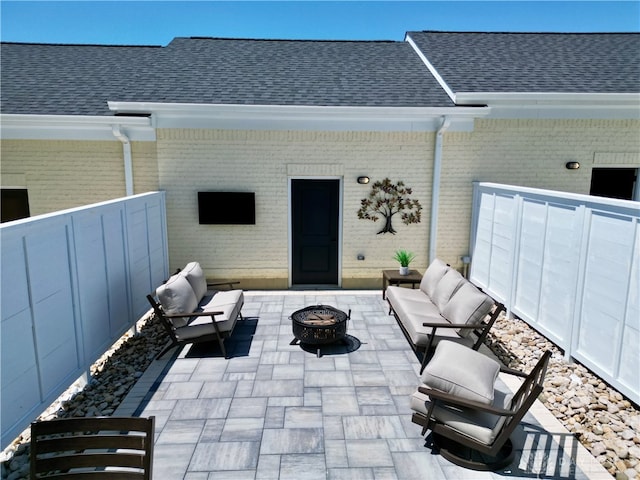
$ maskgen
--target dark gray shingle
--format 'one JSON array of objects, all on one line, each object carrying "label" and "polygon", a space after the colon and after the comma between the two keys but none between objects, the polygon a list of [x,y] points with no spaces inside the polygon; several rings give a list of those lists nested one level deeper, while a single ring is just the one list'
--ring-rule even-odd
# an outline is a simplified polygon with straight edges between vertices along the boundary
[{"label": "dark gray shingle", "polygon": [[165,47],[95,46],[24,44],[2,43],[2,113],[110,115],[106,100],[184,103],[277,105],[423,107],[451,107],[452,103],[406,42],[350,42],[328,41],[252,40],[197,38],[177,38]]},{"label": "dark gray shingle", "polygon": [[640,93],[640,34],[634,33],[510,33],[444,32],[426,31],[408,33],[422,53],[426,56],[453,92],[523,92],[540,93],[544,92],[575,93]]},{"label": "dark gray shingle", "polygon": [[134,99],[136,90],[153,79],[152,66],[161,49],[157,47],[23,44],[3,43],[1,53],[1,113],[28,114],[76,115],[111,115],[106,102],[114,97]]}]

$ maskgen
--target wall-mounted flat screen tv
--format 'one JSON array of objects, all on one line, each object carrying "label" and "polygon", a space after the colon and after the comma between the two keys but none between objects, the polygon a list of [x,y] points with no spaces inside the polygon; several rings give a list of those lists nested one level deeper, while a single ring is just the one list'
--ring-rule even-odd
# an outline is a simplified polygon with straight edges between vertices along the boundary
[{"label": "wall-mounted flat screen tv", "polygon": [[255,224],[255,192],[198,192],[198,202],[199,224],[209,224],[248,225]]}]

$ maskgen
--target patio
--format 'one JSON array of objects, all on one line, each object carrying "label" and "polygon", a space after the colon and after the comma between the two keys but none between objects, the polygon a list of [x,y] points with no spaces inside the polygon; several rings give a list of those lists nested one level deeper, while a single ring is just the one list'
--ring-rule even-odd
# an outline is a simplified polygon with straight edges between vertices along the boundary
[{"label": "patio", "polygon": [[[594,479],[611,477],[538,401],[529,413],[515,440],[518,451],[511,467],[494,473],[465,470],[434,454],[420,435],[420,427],[410,422],[409,396],[419,383],[419,362],[382,299],[379,291],[333,291],[245,292],[244,321],[239,323],[228,343],[230,359],[222,357],[217,347],[187,346],[178,353],[175,349],[153,362],[113,415],[156,416],[154,479],[372,479],[455,478],[459,479],[522,478]],[[301,307],[324,303],[352,313],[348,333],[349,345],[323,346],[321,357],[290,342],[293,338],[289,315]],[[513,390],[517,384],[507,377],[500,377]]]}]

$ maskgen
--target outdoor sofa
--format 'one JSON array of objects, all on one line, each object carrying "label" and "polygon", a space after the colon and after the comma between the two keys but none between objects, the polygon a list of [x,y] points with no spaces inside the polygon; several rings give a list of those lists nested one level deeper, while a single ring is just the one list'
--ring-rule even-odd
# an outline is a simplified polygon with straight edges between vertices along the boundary
[{"label": "outdoor sofa", "polygon": [[422,354],[422,372],[438,342],[442,339],[450,340],[477,350],[483,342],[489,330],[504,307],[501,303],[497,302],[466,279],[458,271],[436,258],[429,266],[424,275],[418,289],[410,289],[397,286],[389,286],[386,291],[386,299],[390,306],[389,313],[393,313],[408,340],[416,352]]},{"label": "outdoor sofa", "polygon": [[168,333],[172,341],[157,357],[158,359],[167,351],[173,347],[181,344],[217,341],[224,356],[227,357],[224,340],[232,334],[238,318],[242,318],[241,310],[244,303],[243,290],[233,289],[224,291],[210,290],[211,287],[227,286],[231,289],[236,282],[207,283],[199,262],[190,262],[184,268],[173,275],[152,294],[146,296],[148,300]]}]

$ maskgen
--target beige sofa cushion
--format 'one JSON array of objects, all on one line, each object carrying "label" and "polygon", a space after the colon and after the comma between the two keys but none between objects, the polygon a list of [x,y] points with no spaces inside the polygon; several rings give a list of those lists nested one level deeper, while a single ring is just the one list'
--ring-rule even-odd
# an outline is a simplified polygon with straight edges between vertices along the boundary
[{"label": "beige sofa cushion", "polygon": [[182,275],[187,279],[191,286],[198,302],[203,298],[207,291],[207,283],[202,268],[198,262],[189,262],[180,273]]},{"label": "beige sofa cushion", "polygon": [[431,297],[432,302],[437,306],[440,312],[441,312],[453,295],[462,284],[462,283],[466,281],[462,275],[454,269],[449,269],[437,284]]},{"label": "beige sofa cushion", "polygon": [[420,289],[412,289],[396,286],[388,286],[386,294],[387,298],[393,307],[396,313],[404,315],[408,313],[413,313],[433,315],[439,315],[438,309]]},{"label": "beige sofa cushion", "polygon": [[431,388],[455,395],[461,398],[486,404],[491,404],[494,399],[494,387],[500,368],[498,362],[476,351],[453,342],[441,341],[436,348],[434,355],[425,368],[421,376],[422,382]]},{"label": "beige sofa cushion", "polygon": [[[453,295],[441,311],[442,315],[453,324],[479,324],[482,320],[491,310],[494,303],[492,298],[482,292],[469,282],[465,281]],[[460,329],[455,331],[461,336],[467,337],[471,332],[471,329]]]},{"label": "beige sofa cushion", "polygon": [[441,280],[450,267],[440,259],[435,259],[428,267],[423,276],[420,286],[420,290],[427,294],[431,298],[439,281]]},{"label": "beige sofa cushion", "polygon": [[[449,325],[448,321],[438,314],[424,314],[424,315],[413,313],[404,315],[402,324],[405,328],[412,342],[415,346],[424,348],[429,344],[429,340],[433,327],[424,327],[422,323]],[[440,335],[440,332],[446,333],[451,332],[453,333],[453,329],[438,329],[436,335]]]},{"label": "beige sofa cushion", "polygon": [[[205,296],[202,301],[198,310],[202,312],[213,311],[220,311],[224,313],[215,316],[215,320],[218,327],[219,331],[223,333],[232,331],[235,325],[238,316],[244,303],[243,290],[232,290],[216,292],[212,295]],[[204,324],[211,323],[211,317],[196,317],[189,325],[189,327]]]},{"label": "beige sofa cushion", "polygon": [[[198,306],[198,301],[190,284],[183,275],[177,274],[169,278],[167,282],[156,289],[156,295],[165,313],[170,314],[174,314],[191,313],[195,311]],[[171,319],[176,327],[187,324],[187,319]]]}]

